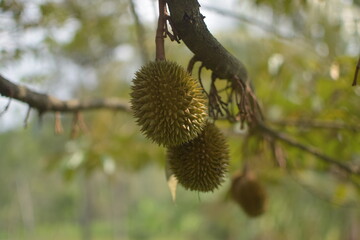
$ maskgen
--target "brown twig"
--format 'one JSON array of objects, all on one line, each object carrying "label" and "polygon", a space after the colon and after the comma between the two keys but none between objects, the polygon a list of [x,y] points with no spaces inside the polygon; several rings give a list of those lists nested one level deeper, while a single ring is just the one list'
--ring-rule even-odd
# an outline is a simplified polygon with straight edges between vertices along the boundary
[{"label": "brown twig", "polygon": [[209,99],[209,95],[205,89],[205,87],[204,87],[201,75],[202,70],[204,66],[205,65],[201,64],[198,70],[198,80],[200,84],[202,89],[203,89],[203,91],[208,99]]},{"label": "brown twig", "polygon": [[71,136],[70,134],[71,139],[73,139],[77,137],[79,133],[80,129],[79,121],[80,115],[80,113],[79,112],[75,112],[74,115],[72,125]]},{"label": "brown twig", "polygon": [[285,120],[270,121],[270,123],[280,126],[293,126],[303,128],[327,129],[342,130],[346,130],[354,132],[360,131],[360,125],[354,125],[336,121],[322,121],[316,120],[296,119],[295,120],[289,119],[283,119]]},{"label": "brown twig", "polygon": [[266,138],[267,141],[270,146],[272,153],[277,165],[281,168],[286,168],[287,164],[287,163],[286,159],[285,154],[281,146],[278,145],[274,139],[270,138]]},{"label": "brown twig", "polygon": [[187,72],[191,74],[192,74],[193,69],[195,64],[198,60],[195,54],[189,61],[187,68]]},{"label": "brown twig", "polygon": [[258,127],[266,134],[268,134],[270,138],[271,137],[279,140],[291,146],[299,149],[315,156],[319,159],[323,161],[328,164],[331,164],[336,166],[340,169],[344,171],[349,174],[353,174],[360,175],[360,168],[358,167],[353,168],[330,157],[322,153],[318,150],[310,145],[305,145],[297,141],[282,133],[273,130],[261,123],[257,123]]},{"label": "brown twig", "polygon": [[78,116],[78,124],[80,128],[83,131],[81,132],[88,133],[89,131],[89,129],[85,121],[82,113],[79,113]]},{"label": "brown twig", "polygon": [[0,74],[0,95],[11,98],[15,99],[28,104],[32,109],[37,109],[40,115],[41,115],[47,112],[71,112],[100,109],[106,109],[119,111],[132,112],[128,101],[123,100],[115,98],[98,99],[80,100],[76,99],[65,101],[61,100],[49,95],[36,92],[24,86],[18,85],[11,82],[2,76]]},{"label": "brown twig", "polygon": [[86,133],[89,131],[87,126],[84,120],[83,115],[81,112],[76,112],[75,111],[72,125],[71,138],[73,139],[77,137],[81,131],[85,133]]},{"label": "brown twig", "polygon": [[28,108],[24,121],[24,128],[27,128],[28,124],[28,120],[30,115],[31,109],[31,108],[29,105]]},{"label": "brown twig", "polygon": [[158,0],[159,9],[159,13],[158,22],[157,28],[155,41],[156,45],[156,61],[159,61],[166,60],[165,56],[164,37],[166,36],[165,33],[165,26],[166,22],[165,18],[166,6],[166,1],[164,0]]},{"label": "brown twig", "polygon": [[251,95],[251,89],[247,87],[247,85],[236,76],[234,76],[232,81],[233,85],[235,98],[236,102],[236,105],[239,111],[237,114],[236,118],[240,121],[241,125],[240,125],[242,130],[244,128],[244,124],[246,121],[249,125],[259,121],[258,116],[253,113],[260,110],[257,110],[258,104],[254,104],[254,102],[258,101]]},{"label": "brown twig", "polygon": [[9,109],[12,99],[10,96],[7,104],[4,109],[0,112],[0,117]]},{"label": "brown twig", "polygon": [[[180,43],[180,38],[176,30],[173,25],[170,15],[168,13],[166,7],[165,10],[165,14],[164,19],[165,17],[165,22],[164,37],[169,37],[171,41],[177,41],[175,42]],[[171,26],[173,33],[171,33],[168,27],[168,23]]]},{"label": "brown twig", "polygon": [[250,86],[249,84],[251,83],[247,82],[245,84],[246,92],[248,95],[252,103],[252,109],[254,109],[254,115],[255,113],[254,120],[259,121],[264,121],[265,118],[262,112],[261,107],[253,90]]},{"label": "brown twig", "polygon": [[[209,94],[209,116],[216,120],[217,119],[220,117],[227,116],[229,116],[227,105],[228,104],[223,101],[222,101],[221,97],[218,93],[218,91],[215,84],[216,78],[215,74],[212,74],[211,79],[210,89]],[[223,110],[227,113],[225,114],[224,112],[223,114]]]},{"label": "brown twig", "polygon": [[59,112],[55,112],[55,121],[54,128],[55,134],[62,134],[64,130],[63,129],[62,123],[61,120],[61,113]]},{"label": "brown twig", "polygon": [[[171,41],[177,41],[175,42],[180,43],[180,38],[172,22],[171,18],[167,13],[166,11],[165,18],[166,22],[165,23],[165,36],[167,36],[169,37]],[[169,31],[167,23],[171,26],[173,33],[172,33]]]},{"label": "brown twig", "polygon": [[352,86],[356,86],[357,84],[358,74],[360,70],[360,56],[357,64],[357,65],[355,69],[354,79],[352,85]]}]

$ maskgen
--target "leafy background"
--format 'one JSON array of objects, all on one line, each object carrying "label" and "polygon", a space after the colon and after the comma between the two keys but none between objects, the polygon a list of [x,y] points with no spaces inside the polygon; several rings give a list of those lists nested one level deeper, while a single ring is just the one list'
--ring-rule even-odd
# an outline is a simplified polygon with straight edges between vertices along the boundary
[{"label": "leafy background", "polygon": [[[143,137],[130,114],[105,111],[84,113],[88,130],[80,133],[75,139],[71,139],[72,115],[63,115],[64,134],[54,136],[54,115],[48,114],[41,119],[32,111],[26,130],[23,125],[27,107],[14,101],[7,112],[0,116],[0,239],[255,239],[326,239],[359,239],[359,178],[347,178],[336,169],[301,151],[284,145],[288,169],[277,168],[267,144],[255,137],[249,139],[236,127],[223,122],[218,124],[227,135],[231,149],[231,166],[229,175],[239,169],[244,161],[248,161],[266,188],[269,196],[268,208],[264,216],[250,220],[228,196],[229,178],[220,190],[210,194],[187,192],[179,186],[176,203],[172,202],[164,174],[164,150]],[[228,1],[221,4],[210,1],[201,1],[209,28],[226,48],[245,63],[253,82],[265,115],[274,128],[288,133],[304,143],[312,145],[341,162],[360,164],[359,129],[328,129],[276,124],[276,121],[298,119],[341,122],[347,126],[360,124],[359,87],[350,87],[360,49],[360,1],[331,0],[265,1],[258,0]],[[141,50],[138,43],[137,27],[128,1],[101,0],[85,1],[76,0],[40,1],[0,0],[0,68],[3,75],[17,82],[64,99],[114,96],[128,99],[132,75],[143,64],[142,51],[147,51],[149,56],[154,56],[154,43],[156,2],[151,0],[134,2],[143,26],[144,42]],[[167,57],[185,66],[192,54],[183,46],[166,40]],[[7,104],[8,99],[0,98],[0,110]],[[224,13],[215,12],[212,8],[231,9]],[[209,73],[204,71],[203,76],[205,83]]]}]

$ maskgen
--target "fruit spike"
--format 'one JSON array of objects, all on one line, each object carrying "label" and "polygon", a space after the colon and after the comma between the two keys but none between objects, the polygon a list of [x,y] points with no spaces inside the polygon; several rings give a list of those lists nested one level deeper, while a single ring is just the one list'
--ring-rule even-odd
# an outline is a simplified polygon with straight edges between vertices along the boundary
[{"label": "fruit spike", "polygon": [[137,72],[133,82],[131,97],[132,108],[137,122],[141,127],[141,131],[149,138],[160,145],[169,146],[175,146],[190,141],[199,135],[203,129],[206,121],[207,111],[205,96],[197,80],[193,78],[179,65],[173,62],[163,61],[151,62],[144,66]]},{"label": "fruit spike", "polygon": [[187,189],[205,192],[212,191],[220,186],[223,181],[227,169],[229,156],[228,146],[225,138],[218,128],[213,123],[207,123],[202,133],[196,138],[191,141],[178,146],[168,148],[168,157],[171,169],[181,185]]},{"label": "fruit spike", "polygon": [[250,172],[247,172],[241,175],[238,173],[233,177],[231,187],[231,193],[232,197],[242,208],[247,215],[251,217],[256,217],[261,215],[266,210],[267,196],[265,188],[262,185],[257,179],[254,173]]}]

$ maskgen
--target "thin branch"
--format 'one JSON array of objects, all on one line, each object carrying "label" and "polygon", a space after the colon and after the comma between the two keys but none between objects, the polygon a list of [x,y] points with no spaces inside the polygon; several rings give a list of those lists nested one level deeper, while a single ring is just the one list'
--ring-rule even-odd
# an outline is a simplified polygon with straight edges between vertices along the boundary
[{"label": "thin branch", "polygon": [[59,112],[55,112],[55,125],[54,123],[55,130],[54,128],[55,134],[62,134],[64,132],[61,120],[61,113]]},{"label": "thin branch", "polygon": [[356,86],[357,84],[358,74],[360,70],[360,56],[355,70],[354,79],[352,85],[352,86]]},{"label": "thin branch", "polygon": [[353,174],[360,175],[360,168],[358,167],[352,167],[338,161],[322,153],[317,149],[310,145],[305,145],[299,142],[280,132],[275,131],[271,129],[265,125],[261,123],[258,123],[258,127],[265,133],[269,135],[271,137],[279,140],[291,146],[299,149],[315,156],[319,159],[325,162],[325,163],[334,165],[349,174]]},{"label": "thin branch", "polygon": [[18,100],[22,102],[27,103],[30,107],[38,110],[40,115],[46,112],[72,112],[93,110],[100,109],[104,109],[120,111],[131,112],[130,104],[127,101],[115,98],[98,99],[80,100],[76,99],[64,101],[49,95],[41,93],[36,92],[24,86],[18,85],[11,82],[5,78],[0,74],[0,95]]},{"label": "thin branch", "polygon": [[159,13],[158,22],[155,40],[156,46],[156,60],[165,60],[165,46],[164,48],[165,27],[166,21],[165,16],[166,8],[166,4],[165,0],[158,0],[159,9]]},{"label": "thin branch", "polygon": [[70,134],[71,139],[75,139],[79,134],[80,130],[80,123],[79,125],[80,114],[79,112],[75,112],[73,118],[72,126],[71,135]]},{"label": "thin branch", "polygon": [[202,63],[199,67],[198,72],[198,80],[202,89],[203,89],[203,91],[208,99],[209,99],[209,95],[205,89],[202,79],[201,74],[202,70],[204,66]]},{"label": "thin branch", "polygon": [[146,46],[145,29],[142,23],[136,10],[136,8],[133,0],[129,0],[130,4],[130,8],[132,15],[133,15],[136,29],[136,33],[139,47],[142,58],[143,63],[145,63],[149,61],[149,57],[148,50]]},{"label": "thin branch", "polygon": [[195,54],[189,61],[187,68],[187,72],[191,74],[192,74],[193,69],[195,64],[198,60]]},{"label": "thin branch", "polygon": [[28,120],[30,115],[31,109],[31,108],[29,105],[28,108],[25,119],[24,120],[24,128],[27,128],[28,124]]},{"label": "thin branch", "polygon": [[79,126],[82,131],[82,132],[87,133],[89,133],[89,129],[85,121],[82,113],[79,113],[78,120],[78,124]]},{"label": "thin branch", "polygon": [[[329,196],[323,191],[319,189],[317,189],[303,182],[296,174],[289,170],[288,173],[289,177],[296,183],[306,191],[315,197],[329,204],[339,206],[337,207],[352,208],[357,208],[358,206],[357,202],[347,203],[349,204],[343,205],[345,204],[340,204],[333,200],[331,196]],[[356,182],[351,181],[351,183],[355,185],[355,187],[359,188],[359,187]]]},{"label": "thin branch", "polygon": [[293,126],[303,128],[327,129],[342,130],[346,130],[354,132],[359,131],[360,131],[360,125],[356,125],[348,124],[343,122],[335,121],[328,121],[310,120],[298,119],[294,120],[288,119],[283,120],[271,121],[270,122],[270,123],[281,126]]},{"label": "thin branch", "polygon": [[272,152],[272,153],[277,165],[281,168],[287,168],[287,163],[286,159],[285,154],[281,146],[277,144],[277,143],[274,139],[270,138],[266,138],[267,141],[269,145]]},{"label": "thin branch", "polygon": [[0,112],[0,117],[9,109],[11,102],[12,98],[10,96],[7,104],[4,109]]},{"label": "thin branch", "polygon": [[79,136],[81,130],[84,133],[88,133],[89,131],[87,126],[84,120],[83,116],[81,112],[75,112],[74,114],[71,133],[71,138],[73,139]]},{"label": "thin branch", "polygon": [[[166,18],[165,27],[165,36],[167,36],[169,37],[171,41],[177,41],[175,42],[180,43],[180,39],[181,40],[176,30],[177,29],[175,29],[170,16],[169,16],[167,12],[166,13],[165,20]],[[168,28],[168,26],[167,24],[168,22],[171,27],[171,29],[173,33],[172,34]]]}]

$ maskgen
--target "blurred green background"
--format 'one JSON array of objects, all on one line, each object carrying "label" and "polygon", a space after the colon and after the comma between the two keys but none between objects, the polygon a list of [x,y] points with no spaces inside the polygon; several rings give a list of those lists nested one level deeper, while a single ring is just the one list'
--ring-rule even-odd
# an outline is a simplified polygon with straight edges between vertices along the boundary
[{"label": "blurred green background", "polygon": [[[221,188],[213,193],[189,192],[178,186],[176,203],[172,201],[164,173],[165,151],[143,137],[130,114],[103,110],[83,113],[87,129],[78,132],[75,138],[70,138],[73,115],[63,114],[61,118],[65,132],[59,135],[54,134],[54,114],[47,114],[39,118],[33,110],[26,129],[23,125],[27,109],[25,104],[12,101],[9,109],[0,115],[0,240],[27,239],[32,240],[65,239],[69,240],[148,239],[184,239],[319,240],[360,240],[359,177],[345,175],[337,169],[300,150],[283,145],[287,163],[287,169],[277,167],[269,147],[262,139],[255,136],[250,138],[236,126],[221,122],[217,122],[230,141],[231,161],[229,176]],[[257,96],[270,125],[276,130],[283,131],[305,144],[311,144],[341,163],[360,165],[360,103],[360,88],[351,86],[360,49],[360,3],[356,0],[307,0],[289,1],[231,0],[223,1],[209,0],[200,2],[210,30],[227,49],[245,63],[254,84]],[[113,97],[128,99],[133,74],[144,62],[154,58],[154,42],[157,2],[152,0],[125,1],[105,0],[60,0],[54,1],[0,0],[0,73],[11,80],[64,99],[74,98]],[[268,192],[268,210],[258,218],[249,218],[228,196],[231,174],[241,168],[247,160]],[[177,61],[185,67],[193,54],[183,45],[166,39],[166,58]],[[312,127],[306,124],[290,125],[283,122],[296,121],[327,123],[343,127]],[[7,105],[8,99],[0,97],[0,112]],[[207,84],[209,72],[203,71],[203,79]]]}]

